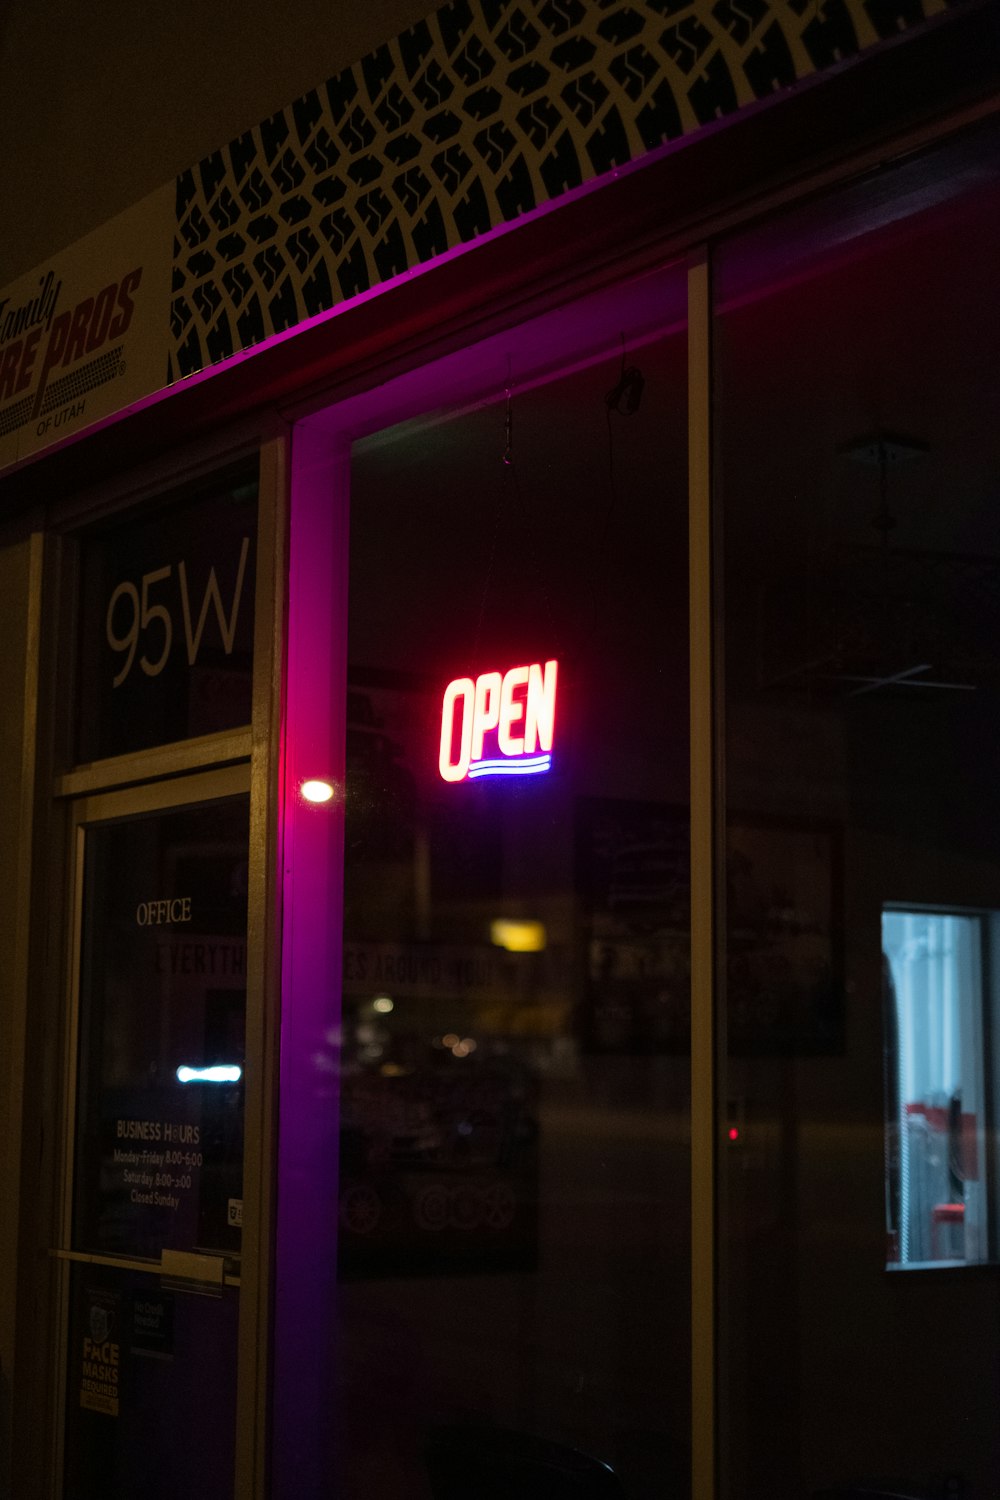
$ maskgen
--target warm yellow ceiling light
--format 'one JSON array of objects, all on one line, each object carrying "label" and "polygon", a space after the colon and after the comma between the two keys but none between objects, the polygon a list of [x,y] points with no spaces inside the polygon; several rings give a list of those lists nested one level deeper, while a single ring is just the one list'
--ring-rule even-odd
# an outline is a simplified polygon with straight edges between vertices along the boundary
[{"label": "warm yellow ceiling light", "polygon": [[536,921],[508,919],[496,919],[491,922],[490,930],[492,943],[511,952],[538,952],[546,947],[546,930],[543,923]]}]

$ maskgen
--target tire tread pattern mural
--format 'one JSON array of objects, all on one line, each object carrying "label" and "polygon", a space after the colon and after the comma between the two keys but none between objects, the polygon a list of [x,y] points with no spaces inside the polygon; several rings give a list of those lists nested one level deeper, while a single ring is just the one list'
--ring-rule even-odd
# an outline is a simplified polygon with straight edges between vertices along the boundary
[{"label": "tire tread pattern mural", "polygon": [[177,177],[169,381],[183,377],[292,327],[651,152],[919,24],[948,7],[944,0],[450,0],[446,5]]}]

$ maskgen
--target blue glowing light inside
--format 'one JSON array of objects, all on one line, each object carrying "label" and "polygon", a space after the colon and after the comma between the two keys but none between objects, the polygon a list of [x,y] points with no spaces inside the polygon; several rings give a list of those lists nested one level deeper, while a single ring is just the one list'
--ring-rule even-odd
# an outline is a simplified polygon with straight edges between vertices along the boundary
[{"label": "blue glowing light inside", "polygon": [[551,753],[518,759],[510,758],[484,760],[470,764],[467,776],[469,780],[488,776],[503,776],[535,774],[548,771],[551,767],[552,760]]},{"label": "blue glowing light inside", "polygon": [[242,1068],[238,1065],[232,1065],[216,1065],[199,1068],[182,1065],[177,1068],[176,1075],[179,1082],[183,1084],[194,1082],[217,1083],[237,1083],[242,1075]]}]

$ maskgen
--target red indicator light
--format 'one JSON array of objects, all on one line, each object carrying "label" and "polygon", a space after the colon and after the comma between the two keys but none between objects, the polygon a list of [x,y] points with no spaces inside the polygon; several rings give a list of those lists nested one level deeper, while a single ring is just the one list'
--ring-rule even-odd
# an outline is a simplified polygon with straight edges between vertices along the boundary
[{"label": "red indicator light", "polygon": [[474,682],[469,676],[450,681],[443,696],[439,764],[441,778],[453,782],[486,776],[535,774],[550,769],[555,721],[555,708],[558,661],[550,661],[480,674]]},{"label": "red indicator light", "polygon": [[734,1142],[738,1140],[740,1136],[740,1132],[737,1126],[731,1126],[728,1131],[728,1137],[731,1142]]}]

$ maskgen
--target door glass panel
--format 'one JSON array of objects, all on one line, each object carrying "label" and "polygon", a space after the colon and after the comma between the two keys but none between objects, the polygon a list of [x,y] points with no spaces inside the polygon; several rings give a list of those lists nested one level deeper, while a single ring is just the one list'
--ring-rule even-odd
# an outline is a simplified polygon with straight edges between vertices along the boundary
[{"label": "door glass panel", "polygon": [[609,1464],[635,1497],[682,1493],[687,1483],[689,1404],[688,876],[686,394],[682,277],[658,327],[655,291],[638,292],[599,353],[559,371],[554,343],[535,335],[549,368],[505,399],[501,377],[481,404],[388,430],[356,445],[352,470],[339,1242],[342,1493],[384,1497],[562,1493],[572,1474],[603,1484]]},{"label": "door glass panel", "polygon": [[165,1247],[238,1255],[241,1232],[233,1221],[242,1193],[243,1091],[248,810],[243,799],[169,811],[90,829],[87,833],[79,1037],[79,1087],[73,1249],[157,1257]]},{"label": "door glass panel", "polygon": [[[242,1209],[243,1093],[248,836],[248,802],[240,797],[99,824],[86,830],[80,973],[75,1177],[71,1250],[140,1259],[135,1270],[75,1264],[71,1273],[67,1389],[66,1489],[75,1500],[114,1494],[218,1496],[232,1483],[237,1292],[222,1285],[222,1268],[238,1273]],[[202,1279],[168,1281],[141,1269],[141,1259],[159,1260],[163,1250],[199,1253]]]},{"label": "door glass panel", "polygon": [[144,1500],[174,1500],[181,1495],[197,1500],[226,1500],[233,1489],[238,1293],[234,1288],[212,1297],[164,1287],[158,1275],[92,1265],[71,1266],[66,1403],[65,1500],[106,1500],[110,1497],[140,1497]]}]

